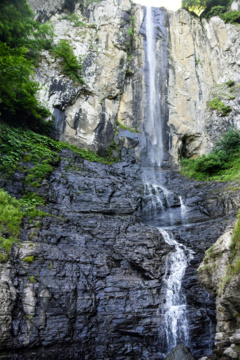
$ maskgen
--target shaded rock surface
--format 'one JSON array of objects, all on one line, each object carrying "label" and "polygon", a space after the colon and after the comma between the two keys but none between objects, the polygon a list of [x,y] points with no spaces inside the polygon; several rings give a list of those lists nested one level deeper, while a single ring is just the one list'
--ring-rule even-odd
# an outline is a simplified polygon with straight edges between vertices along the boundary
[{"label": "shaded rock surface", "polygon": [[[162,303],[161,290],[166,258],[172,247],[164,242],[160,233],[156,228],[142,224],[143,189],[140,178],[140,170],[139,165],[123,162],[111,166],[85,161],[67,149],[62,153],[60,162],[48,179],[44,180],[40,188],[33,190],[46,199],[47,206],[43,209],[52,215],[23,223],[20,237],[21,247],[15,245],[8,263],[1,265],[0,317],[1,329],[1,359],[98,359],[161,359],[161,341],[159,331],[162,321],[159,311]],[[197,281],[196,270],[203,257],[205,251],[225,229],[236,209],[225,206],[219,207],[216,195],[214,203],[209,195],[215,186],[196,182],[186,182],[174,172],[165,172],[165,183],[175,180],[173,198],[177,197],[180,193],[188,192],[191,184],[191,196],[195,197],[199,195],[198,202],[191,205],[196,213],[193,218],[196,223],[200,208],[204,215],[204,222],[181,227],[174,235],[196,252],[196,256],[189,265],[183,284],[187,297],[192,353],[198,357],[209,354],[212,346],[209,325],[214,322],[214,303]],[[19,171],[9,181],[1,180],[0,185],[17,198],[26,187],[23,172]],[[215,191],[221,192],[225,184],[216,184]],[[22,260],[29,256],[34,256],[34,261],[29,263]],[[172,206],[180,211],[180,205],[173,201]],[[179,186],[179,192],[175,194],[176,182]],[[219,208],[219,213],[213,212]],[[211,211],[206,208],[210,205]]]},{"label": "shaded rock surface", "polygon": [[180,344],[176,346],[172,351],[166,358],[166,360],[193,360],[195,359],[192,355],[190,350],[188,348],[181,344]]},{"label": "shaded rock surface", "polygon": [[[172,247],[164,243],[158,230],[141,224],[141,197],[136,190],[139,183],[139,166],[123,163],[110,166],[83,161],[68,150],[62,153],[62,162],[38,191],[47,199],[48,206],[46,210],[53,215],[23,226],[20,239],[23,246],[14,248],[11,261],[1,267],[1,348],[6,351],[0,358],[23,359],[51,358],[66,359],[116,359],[149,358],[154,354],[159,343],[158,334],[159,319],[157,315],[161,285],[161,278],[164,272],[164,259]],[[20,173],[17,180],[3,184],[9,192],[18,197],[23,185]],[[26,256],[35,256],[32,263],[22,262]],[[34,281],[29,280],[33,276]]]}]

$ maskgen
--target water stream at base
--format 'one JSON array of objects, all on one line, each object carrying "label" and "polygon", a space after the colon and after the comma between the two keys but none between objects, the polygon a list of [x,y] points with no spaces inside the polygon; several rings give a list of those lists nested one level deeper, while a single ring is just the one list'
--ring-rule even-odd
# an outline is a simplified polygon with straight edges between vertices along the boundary
[{"label": "water stream at base", "polygon": [[[166,230],[165,227],[187,224],[187,209],[183,201],[182,197],[175,194],[162,185],[161,176],[162,171],[161,167],[164,155],[163,136],[163,124],[161,104],[161,74],[165,79],[165,73],[166,69],[163,65],[160,71],[157,63],[156,54],[156,41],[159,30],[163,37],[163,46],[164,48],[164,36],[166,39],[166,30],[164,26],[164,13],[159,10],[157,14],[158,20],[154,19],[156,9],[147,6],[146,11],[146,73],[148,93],[148,104],[146,118],[144,126],[145,144],[145,149],[142,153],[142,175],[144,186],[144,202],[143,219],[146,224],[158,228],[165,242],[173,247],[173,251],[167,255],[166,268],[162,284],[161,296],[164,300],[159,310],[159,315],[162,320],[159,329],[159,335],[161,338],[162,348],[158,350],[162,360],[179,342],[189,347],[189,327],[187,317],[187,307],[186,298],[182,286],[182,282],[189,262],[193,257],[193,252],[183,245],[177,242],[174,238],[171,232]],[[163,48],[162,54],[166,57],[166,52]],[[163,63],[167,61],[163,59]]]},{"label": "water stream at base", "polygon": [[174,239],[172,233],[160,228],[159,230],[167,244],[174,246],[174,251],[169,254],[166,263],[166,267],[165,274],[163,279],[162,292],[165,302],[160,312],[163,316],[164,320],[162,332],[164,335],[164,340],[166,344],[166,355],[179,343],[183,343],[184,345],[189,346],[189,327],[187,317],[187,311],[186,298],[184,293],[182,290],[182,281],[187,267],[190,260],[193,259],[193,252],[185,246],[180,244]]}]

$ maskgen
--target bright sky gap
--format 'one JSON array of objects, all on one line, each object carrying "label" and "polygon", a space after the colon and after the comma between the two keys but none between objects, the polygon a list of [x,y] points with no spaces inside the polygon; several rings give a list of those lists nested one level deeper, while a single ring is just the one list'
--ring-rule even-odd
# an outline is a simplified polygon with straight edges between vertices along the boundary
[{"label": "bright sky gap", "polygon": [[133,2],[146,6],[158,7],[162,7],[162,6],[170,10],[174,10],[174,11],[178,10],[181,6],[181,0],[136,0]]}]

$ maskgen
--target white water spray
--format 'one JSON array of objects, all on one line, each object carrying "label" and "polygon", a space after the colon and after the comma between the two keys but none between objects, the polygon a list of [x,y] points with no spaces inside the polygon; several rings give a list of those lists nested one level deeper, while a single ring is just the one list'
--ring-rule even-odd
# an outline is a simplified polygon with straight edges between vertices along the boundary
[{"label": "white water spray", "polygon": [[164,321],[163,324],[163,333],[165,333],[166,349],[166,356],[178,343],[182,343],[188,346],[189,344],[189,329],[187,317],[187,312],[186,299],[182,289],[182,281],[186,271],[189,262],[193,257],[191,251],[184,246],[180,244],[173,238],[172,234],[162,229],[159,229],[166,243],[170,245],[174,246],[174,251],[169,254],[167,260],[165,274],[163,279],[162,294],[165,300],[162,311]]},{"label": "white water spray", "polygon": [[179,197],[181,208],[181,214],[182,224],[186,224],[187,222],[187,208],[183,201],[182,197],[180,195]]}]

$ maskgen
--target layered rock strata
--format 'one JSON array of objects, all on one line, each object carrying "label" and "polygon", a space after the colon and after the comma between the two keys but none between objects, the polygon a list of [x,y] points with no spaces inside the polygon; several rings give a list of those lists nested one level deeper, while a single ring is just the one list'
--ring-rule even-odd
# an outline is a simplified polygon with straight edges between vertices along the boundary
[{"label": "layered rock strata", "polygon": [[[44,180],[39,188],[32,189],[45,199],[47,206],[42,209],[51,215],[30,222],[26,220],[22,227],[20,238],[21,246],[14,245],[9,261],[5,264],[1,264],[1,291],[0,296],[1,348],[0,359],[67,359],[156,359],[160,359],[161,339],[159,332],[163,322],[160,316],[162,279],[165,272],[166,257],[173,248],[164,242],[158,229],[141,224],[142,202],[142,187],[138,165],[124,162],[113,165],[106,165],[85,161],[67,149],[61,155],[61,161],[47,180]],[[163,185],[172,184],[173,197],[170,205],[173,210],[180,209],[180,203],[176,201],[177,196],[174,192],[177,186],[187,205],[190,225],[181,227],[175,232],[174,236],[194,251],[195,255],[187,270],[183,285],[187,295],[189,321],[192,352],[199,357],[209,351],[212,345],[210,340],[209,325],[214,319],[214,303],[197,281],[196,270],[203,257],[205,251],[224,230],[239,205],[224,195],[224,184],[213,185],[187,182],[180,176],[173,172],[168,172]],[[18,170],[11,179],[1,181],[0,186],[5,188],[13,196],[19,197],[27,186],[24,181],[25,173]],[[33,257],[33,262],[26,261],[29,257]]]}]

